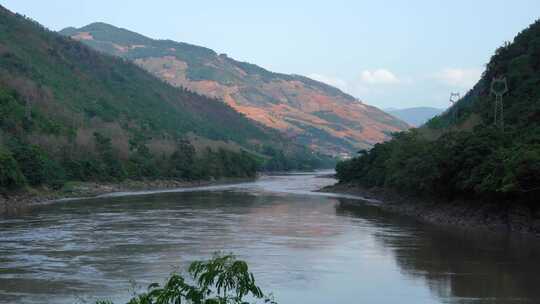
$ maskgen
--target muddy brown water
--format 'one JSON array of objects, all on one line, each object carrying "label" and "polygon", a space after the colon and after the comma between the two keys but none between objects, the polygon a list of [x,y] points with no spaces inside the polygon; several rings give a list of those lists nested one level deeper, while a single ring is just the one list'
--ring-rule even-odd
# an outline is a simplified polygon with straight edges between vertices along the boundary
[{"label": "muddy brown water", "polygon": [[540,303],[540,251],[537,240],[512,236],[474,233],[436,227],[418,222],[413,219],[383,212],[371,203],[357,201],[354,197],[315,193],[311,191],[334,182],[332,178],[317,178],[315,173],[265,176],[252,183],[186,189],[179,191],[115,194],[96,199],[63,202],[45,206],[17,216],[0,218],[0,303],[92,303],[99,299],[110,299],[124,304],[131,294],[154,281],[161,282],[168,274],[184,267],[191,261],[208,257],[215,251],[231,252],[248,261],[262,289],[272,292],[279,303]]}]

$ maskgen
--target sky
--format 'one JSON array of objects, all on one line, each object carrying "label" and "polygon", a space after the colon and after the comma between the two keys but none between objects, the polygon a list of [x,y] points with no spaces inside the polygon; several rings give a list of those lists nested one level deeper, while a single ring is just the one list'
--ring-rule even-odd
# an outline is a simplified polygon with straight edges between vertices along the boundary
[{"label": "sky", "polygon": [[404,108],[418,106],[448,107],[450,92],[466,93],[479,78],[494,51],[540,17],[540,0],[407,0],[384,1],[344,0],[321,1],[313,0],[264,1],[244,0],[213,1],[197,0],[168,0],[138,1],[116,0],[0,0],[0,4],[11,10],[32,18],[52,30],[58,30],[70,26],[80,27],[98,21],[129,29],[153,38],[169,39],[205,46],[236,59],[256,64],[275,72],[304,75],[335,86],[369,104],[384,108]]}]

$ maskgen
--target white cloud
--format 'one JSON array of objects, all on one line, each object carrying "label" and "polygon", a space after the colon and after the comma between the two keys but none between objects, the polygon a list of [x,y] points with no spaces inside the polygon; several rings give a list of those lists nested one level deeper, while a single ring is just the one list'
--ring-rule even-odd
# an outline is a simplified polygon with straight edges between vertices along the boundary
[{"label": "white cloud", "polygon": [[441,82],[447,85],[456,87],[469,88],[473,86],[480,78],[482,73],[482,69],[478,68],[446,68],[436,74],[435,77],[437,79]]},{"label": "white cloud", "polygon": [[346,91],[347,90],[349,86],[347,82],[341,79],[335,77],[331,77],[319,74],[309,74],[308,77],[315,80],[319,81],[338,88],[344,91]]},{"label": "white cloud", "polygon": [[390,71],[386,69],[377,69],[372,71],[368,70],[361,71],[360,80],[367,84],[392,84],[399,83],[400,81],[397,76]]}]

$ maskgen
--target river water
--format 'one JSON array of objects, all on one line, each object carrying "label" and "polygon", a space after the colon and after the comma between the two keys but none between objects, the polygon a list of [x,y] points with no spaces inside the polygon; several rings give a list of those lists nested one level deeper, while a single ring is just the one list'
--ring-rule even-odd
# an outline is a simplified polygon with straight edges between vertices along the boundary
[{"label": "river water", "polygon": [[64,202],[45,206],[15,217],[0,218],[0,303],[92,303],[97,299],[110,299],[123,304],[131,293],[154,281],[160,282],[172,272],[185,267],[190,261],[207,258],[217,251],[232,252],[248,262],[263,290],[273,292],[278,303],[412,303],[540,303],[540,250],[536,239],[468,233],[434,227],[411,219],[383,212],[374,206],[377,202],[366,203],[349,196],[328,195],[311,192],[336,181],[311,174],[291,174],[278,176],[267,176],[251,183],[190,189],[177,192],[111,195],[97,199]]}]

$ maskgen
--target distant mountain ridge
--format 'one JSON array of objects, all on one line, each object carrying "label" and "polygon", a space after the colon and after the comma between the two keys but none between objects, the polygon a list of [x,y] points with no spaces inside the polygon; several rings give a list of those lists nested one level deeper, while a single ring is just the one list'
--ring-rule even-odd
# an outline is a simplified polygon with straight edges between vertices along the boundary
[{"label": "distant mountain ridge", "polygon": [[418,127],[426,122],[430,119],[442,113],[445,110],[443,109],[431,107],[412,107],[410,108],[406,108],[398,109],[392,108],[382,109],[386,112],[404,121],[410,125]]},{"label": "distant mountain ridge", "polygon": [[390,133],[408,128],[407,124],[376,108],[365,104],[334,87],[299,75],[288,75],[271,72],[256,65],[237,61],[223,54],[218,54],[210,49],[185,43],[168,40],[155,40],[125,29],[118,28],[104,23],[94,23],[81,28],[67,28],[59,32],[103,52],[131,60],[160,78],[173,85],[185,88],[206,95],[222,99],[233,108],[251,118],[279,131],[298,142],[321,152],[334,155],[353,152],[360,148],[366,148],[378,142],[388,139]]}]

